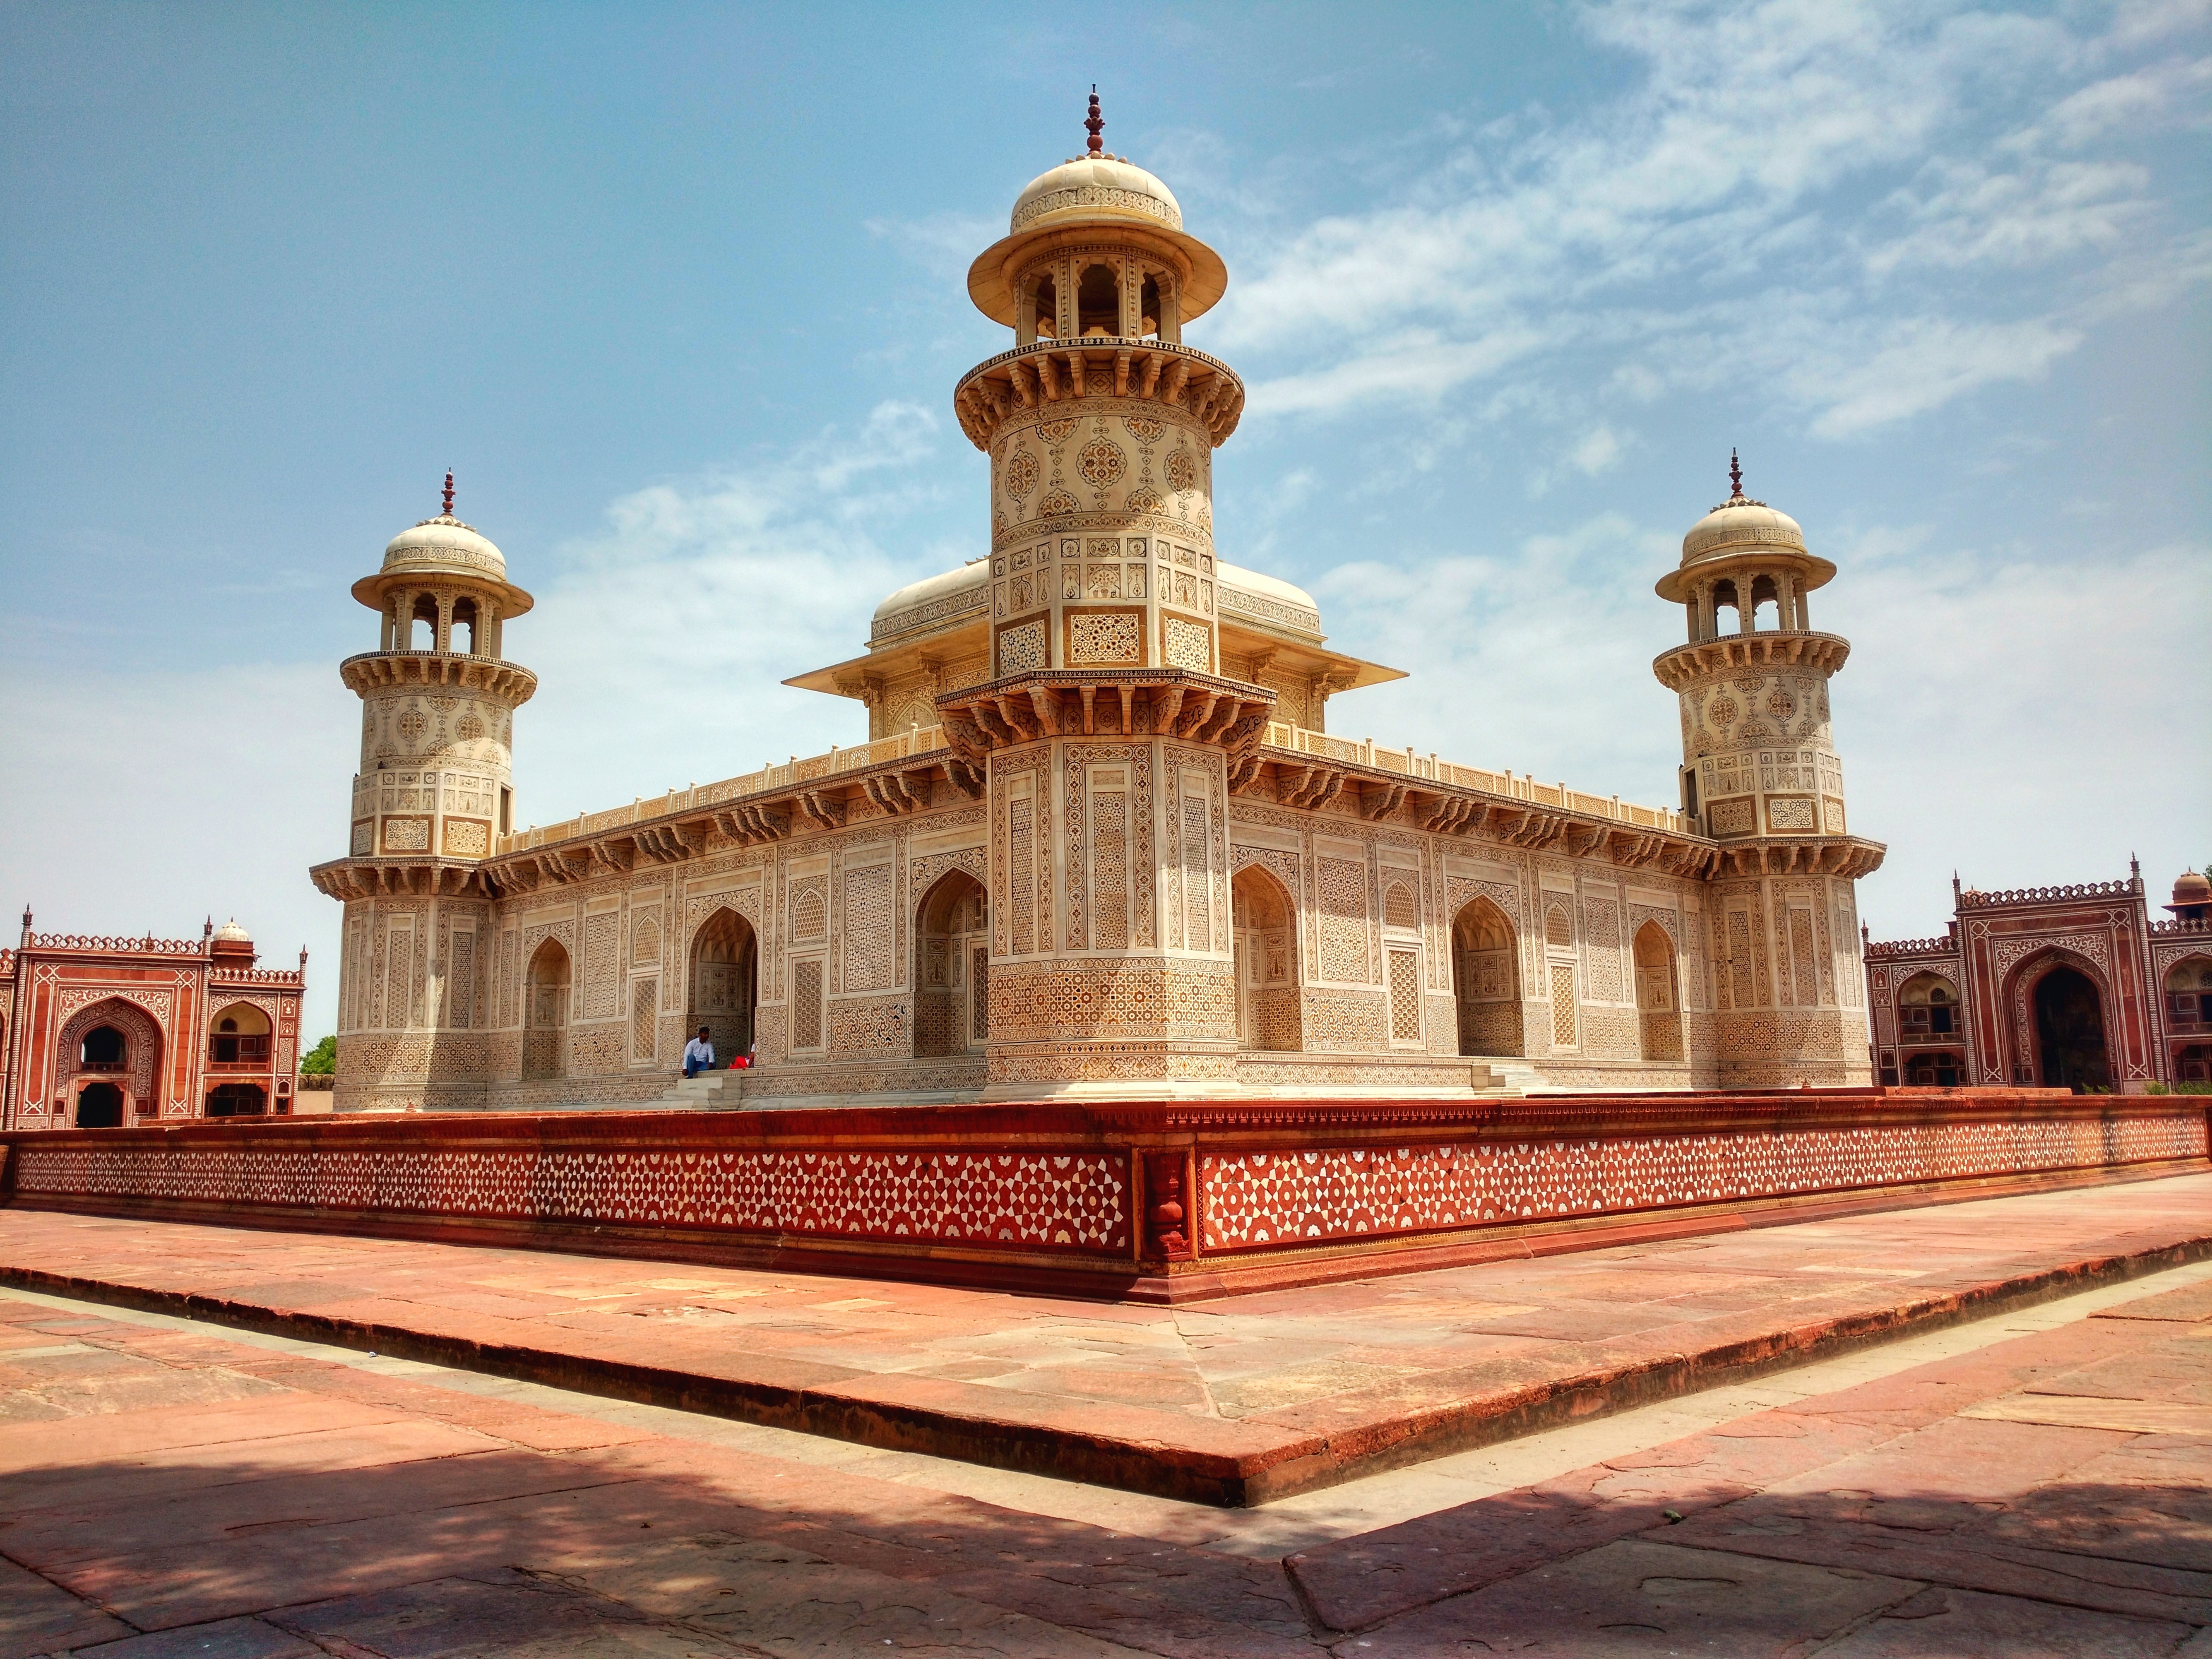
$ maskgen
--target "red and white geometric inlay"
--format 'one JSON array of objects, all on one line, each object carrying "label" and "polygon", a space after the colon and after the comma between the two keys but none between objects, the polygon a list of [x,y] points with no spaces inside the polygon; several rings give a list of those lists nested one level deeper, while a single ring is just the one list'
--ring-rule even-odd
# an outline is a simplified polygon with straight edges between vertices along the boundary
[{"label": "red and white geometric inlay", "polygon": [[1751,1200],[1972,1177],[2027,1174],[2206,1156],[2206,1121],[2196,1116],[2097,1121],[2007,1121],[1657,1136],[1200,1155],[1201,1249],[1233,1250],[1517,1221],[1626,1212],[1696,1203]]},{"label": "red and white geometric inlay", "polygon": [[753,1233],[929,1241],[964,1246],[1093,1252],[1131,1248],[1126,1155],[1091,1151],[1060,1152],[653,1151],[542,1148],[507,1151],[16,1146],[17,1189],[25,1193],[574,1223],[680,1226]]}]

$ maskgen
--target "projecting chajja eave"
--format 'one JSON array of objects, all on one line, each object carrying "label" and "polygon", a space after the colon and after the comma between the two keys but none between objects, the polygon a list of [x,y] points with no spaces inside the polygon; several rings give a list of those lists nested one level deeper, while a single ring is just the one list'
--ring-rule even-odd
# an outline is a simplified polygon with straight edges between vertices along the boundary
[{"label": "projecting chajja eave", "polygon": [[[500,656],[501,622],[528,607],[491,546],[444,514],[361,595],[381,617],[380,649],[345,665],[368,717],[349,854],[313,872],[346,905],[338,1100],[340,1109],[1244,1096],[1445,1097],[1517,1089],[1844,1084],[1868,1080],[1867,1021],[1853,886],[1883,850],[1848,833],[1827,688],[1848,647],[1810,629],[1805,595],[1836,574],[1787,516],[1735,493],[1692,531],[1659,594],[1687,611],[1687,641],[1653,665],[1681,705],[1682,801],[1663,807],[1474,764],[1330,732],[1329,698],[1401,675],[1330,647],[1312,595],[1218,552],[1212,467],[1244,404],[1236,371],[1185,337],[1227,289],[1227,272],[1157,176],[1101,147],[1035,179],[969,274],[969,295],[1012,340],[955,384],[955,416],[988,464],[988,527],[976,559],[886,596],[854,656],[787,682],[864,703],[852,745],[526,830],[507,823],[509,720],[536,681]],[[676,1081],[683,1043],[700,1028],[752,1068]],[[465,651],[452,643],[466,600],[476,628]]]}]

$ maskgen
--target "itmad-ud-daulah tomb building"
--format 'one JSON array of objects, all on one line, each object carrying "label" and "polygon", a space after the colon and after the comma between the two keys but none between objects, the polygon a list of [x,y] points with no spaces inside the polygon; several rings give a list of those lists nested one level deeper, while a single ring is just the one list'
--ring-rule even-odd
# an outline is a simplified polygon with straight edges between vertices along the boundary
[{"label": "itmad-ud-daulah tomb building", "polygon": [[[514,821],[513,726],[537,682],[505,649],[532,603],[486,536],[446,511],[397,535],[353,595],[379,616],[377,647],[342,665],[364,708],[347,852],[312,875],[343,907],[337,1110],[535,1108],[690,1100],[714,1105],[1201,1097],[1447,1097],[1520,1089],[1770,1087],[1871,1081],[1855,886],[1885,849],[1851,834],[1828,696],[1848,643],[1813,626],[1808,596],[1836,574],[1790,517],[1735,490],[1689,530],[1656,594],[1684,612],[1684,640],[1652,665],[1680,704],[1680,801],[1657,808],[1331,733],[1330,699],[1400,675],[1331,648],[1311,595],[1220,555],[1212,505],[1214,456],[1235,434],[1246,391],[1234,369],[1184,339],[1226,290],[1227,270],[1154,175],[1098,148],[1036,177],[968,275],[972,301],[1012,337],[954,388],[959,425],[989,462],[989,555],[885,597],[860,653],[787,682],[860,703],[867,737],[826,754],[524,831]],[[721,1054],[755,1050],[754,1069],[672,1085],[687,1033],[705,1024]]]}]

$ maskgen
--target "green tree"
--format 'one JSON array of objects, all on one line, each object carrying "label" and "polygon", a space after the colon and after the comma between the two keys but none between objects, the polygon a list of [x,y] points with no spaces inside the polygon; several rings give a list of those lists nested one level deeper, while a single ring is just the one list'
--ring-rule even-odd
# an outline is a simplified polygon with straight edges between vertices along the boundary
[{"label": "green tree", "polygon": [[301,1067],[301,1073],[314,1075],[333,1075],[336,1068],[336,1039],[334,1034],[326,1036],[302,1057]]}]

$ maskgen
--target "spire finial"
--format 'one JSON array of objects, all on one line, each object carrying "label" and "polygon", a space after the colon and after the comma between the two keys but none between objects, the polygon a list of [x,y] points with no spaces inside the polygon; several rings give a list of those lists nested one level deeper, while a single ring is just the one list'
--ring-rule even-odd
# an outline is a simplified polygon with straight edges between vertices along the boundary
[{"label": "spire finial", "polygon": [[1741,473],[1736,450],[1732,447],[1729,472],[1732,497],[1741,497]]},{"label": "spire finial", "polygon": [[1103,155],[1103,141],[1102,137],[1103,123],[1097,88],[1095,82],[1090,97],[1088,114],[1085,125],[1089,134],[1088,145],[1088,155],[1094,157]]},{"label": "spire finial", "polygon": [[453,515],[454,477],[451,468],[447,471],[443,489],[442,516],[450,518]]}]

